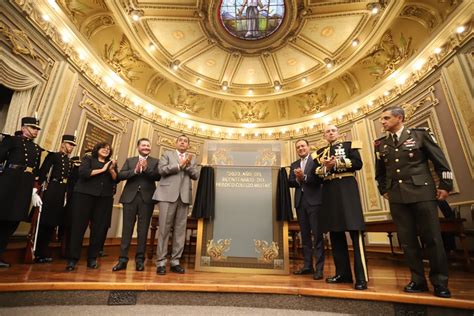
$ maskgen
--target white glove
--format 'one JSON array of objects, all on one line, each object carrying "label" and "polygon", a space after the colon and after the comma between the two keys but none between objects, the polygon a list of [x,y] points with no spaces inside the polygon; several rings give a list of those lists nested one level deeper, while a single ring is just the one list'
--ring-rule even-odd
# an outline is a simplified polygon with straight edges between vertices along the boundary
[{"label": "white glove", "polygon": [[39,207],[43,204],[41,199],[37,192],[38,190],[37,188],[33,188],[32,195],[32,200],[31,198],[32,206],[35,207]]}]

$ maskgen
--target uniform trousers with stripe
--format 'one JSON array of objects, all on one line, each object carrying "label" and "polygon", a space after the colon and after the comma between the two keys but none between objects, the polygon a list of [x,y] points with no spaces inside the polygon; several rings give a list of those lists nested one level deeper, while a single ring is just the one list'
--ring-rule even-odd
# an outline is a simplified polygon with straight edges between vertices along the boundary
[{"label": "uniform trousers with stripe", "polygon": [[[348,247],[345,231],[336,231],[338,232],[330,231],[330,237],[333,257],[336,269],[336,275],[340,275],[344,280],[353,280],[351,271]],[[349,231],[350,236],[351,236],[354,253],[354,273],[356,281],[368,281],[368,277],[366,260],[363,237],[363,231]]]}]

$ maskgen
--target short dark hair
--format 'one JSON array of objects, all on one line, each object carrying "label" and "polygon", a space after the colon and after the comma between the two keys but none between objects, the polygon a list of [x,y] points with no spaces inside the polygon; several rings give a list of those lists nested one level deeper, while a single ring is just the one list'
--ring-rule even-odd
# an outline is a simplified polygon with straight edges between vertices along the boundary
[{"label": "short dark hair", "polygon": [[389,106],[385,108],[384,107],[383,112],[385,112],[389,111],[392,115],[397,116],[402,116],[402,121],[405,121],[405,112],[403,108],[399,106]]},{"label": "short dark hair", "polygon": [[110,149],[109,155],[106,158],[106,160],[109,160],[112,155],[113,151],[111,145],[107,142],[100,142],[96,144],[92,150],[91,154],[93,158],[98,158],[98,151],[103,148],[107,147],[111,148]]},{"label": "short dark hair", "polygon": [[146,141],[150,143],[152,142],[147,138],[140,138],[139,140],[138,138],[137,145],[138,147],[142,141]]},{"label": "short dark hair", "polygon": [[310,146],[309,145],[309,142],[305,139],[301,139],[303,138],[299,139],[295,142],[295,145],[300,142],[302,142],[302,141],[306,143],[306,145]]},{"label": "short dark hair", "polygon": [[179,135],[176,139],[176,143],[177,142],[179,138],[184,137],[187,139],[189,145],[190,141],[190,140],[188,136],[184,134]]}]

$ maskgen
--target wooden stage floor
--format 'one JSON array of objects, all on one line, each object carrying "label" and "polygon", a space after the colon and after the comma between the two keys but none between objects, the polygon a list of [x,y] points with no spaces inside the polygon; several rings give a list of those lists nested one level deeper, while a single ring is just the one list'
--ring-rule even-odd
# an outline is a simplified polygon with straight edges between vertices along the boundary
[{"label": "wooden stage floor", "polygon": [[[86,269],[85,258],[79,262],[75,272],[65,272],[65,260],[58,259],[48,264],[14,264],[10,269],[0,269],[0,292],[19,291],[78,290],[110,290],[218,292],[282,294],[356,299],[374,301],[417,304],[467,309],[474,309],[474,274],[463,271],[461,266],[451,267],[449,286],[453,296],[450,300],[434,297],[432,293],[412,294],[404,293],[401,288],[409,282],[409,272],[397,256],[396,260],[389,255],[370,254],[368,263],[370,280],[368,290],[360,291],[354,290],[350,284],[329,285],[324,280],[316,281],[312,279],[312,275],[296,276],[292,274],[285,276],[254,275],[250,274],[194,272],[194,263],[183,263],[187,273],[182,275],[169,272],[164,276],[157,275],[154,261],[147,260],[145,272],[136,272],[133,259],[129,263],[126,271],[111,272],[118,257],[111,255],[101,258],[101,267],[96,270]],[[325,277],[333,275],[335,271],[332,258],[328,255],[324,272]],[[298,260],[292,262],[291,271],[296,270],[302,262]]]}]

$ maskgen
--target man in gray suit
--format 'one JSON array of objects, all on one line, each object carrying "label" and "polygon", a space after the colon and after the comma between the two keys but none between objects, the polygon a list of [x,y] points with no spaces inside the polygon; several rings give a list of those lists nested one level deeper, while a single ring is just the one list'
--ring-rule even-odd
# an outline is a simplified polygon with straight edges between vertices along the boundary
[{"label": "man in gray suit", "polygon": [[116,271],[126,269],[128,261],[128,253],[136,220],[138,219],[137,231],[138,235],[138,242],[135,259],[136,265],[136,271],[143,271],[148,230],[155,202],[151,199],[156,188],[155,181],[161,180],[158,170],[158,159],[149,156],[151,149],[150,139],[142,138],[137,141],[138,156],[132,157],[127,159],[118,175],[118,181],[127,180],[119,202],[123,203],[123,220],[121,246],[119,261],[111,270]]},{"label": "man in gray suit", "polygon": [[189,138],[185,135],[180,135],[176,140],[176,150],[166,151],[159,160],[159,172],[162,178],[158,187],[153,196],[154,200],[159,201],[159,231],[157,247],[157,274],[162,275],[166,274],[166,259],[168,247],[168,243],[171,227],[173,230],[172,251],[170,261],[170,271],[183,274],[185,270],[180,264],[180,259],[184,249],[187,219],[189,205],[192,201],[192,185],[191,180],[197,180],[198,176],[198,172],[194,156],[186,152],[189,146]]},{"label": "man in gray suit", "polygon": [[[289,178],[289,186],[295,188],[294,202],[301,231],[301,235],[303,247],[304,265],[301,269],[293,272],[296,275],[310,274],[314,273],[313,278],[320,281],[323,277],[323,272],[325,259],[323,238],[323,234],[318,229],[318,218],[322,202],[321,193],[321,187],[322,181],[316,176],[315,171],[316,166],[310,154],[310,149],[308,141],[304,139],[300,139],[295,144],[297,154],[300,158],[291,164]],[[316,266],[313,270],[313,253],[316,260]]]}]

